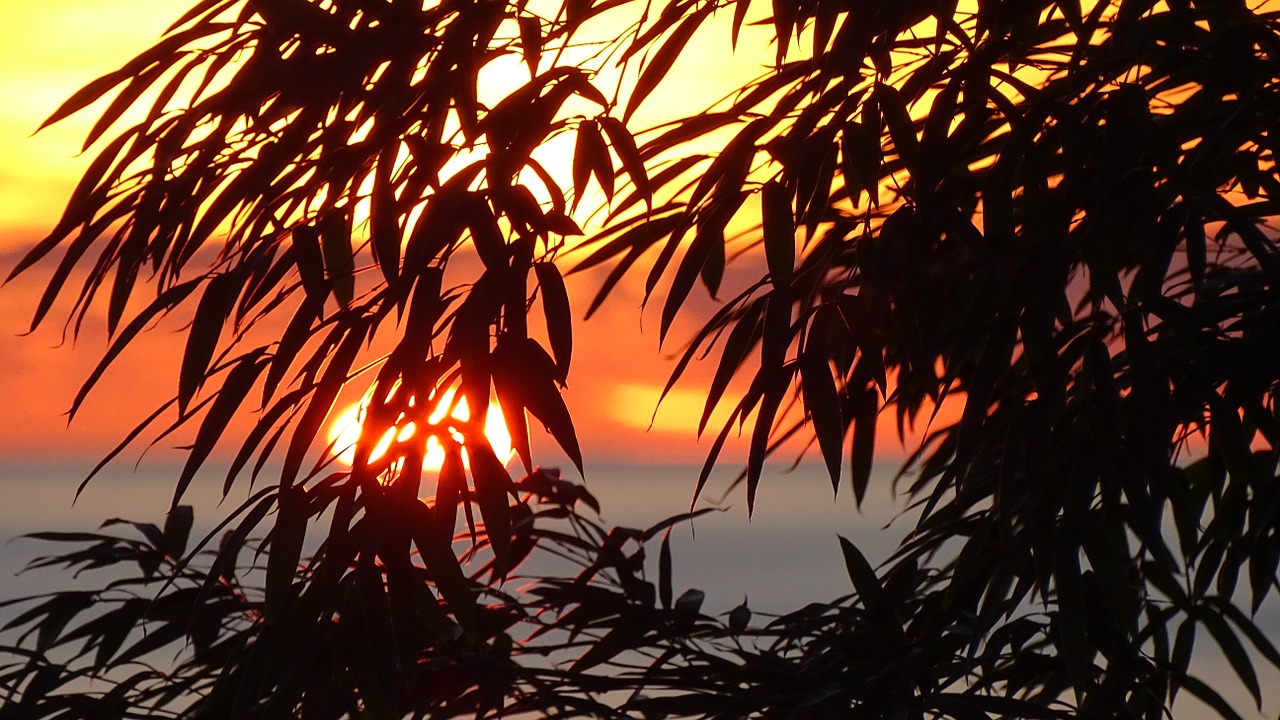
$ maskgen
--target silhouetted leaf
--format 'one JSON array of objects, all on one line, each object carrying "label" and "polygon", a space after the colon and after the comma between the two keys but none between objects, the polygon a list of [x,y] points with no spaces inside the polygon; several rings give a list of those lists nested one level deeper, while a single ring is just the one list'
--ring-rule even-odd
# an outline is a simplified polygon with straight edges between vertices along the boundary
[{"label": "silhouetted leaf", "polygon": [[567,291],[558,267],[554,263],[540,262],[533,265],[537,277],[541,295],[548,336],[556,366],[559,371],[558,381],[563,385],[567,382],[573,344],[572,335],[573,320]]},{"label": "silhouetted leaf", "polygon": [[80,388],[68,413],[69,418],[73,418],[89,392],[101,377],[105,370],[142,329],[158,315],[166,314],[189,296],[202,280],[198,278],[172,287],[163,292],[146,308],[137,315],[116,337],[100,361]]},{"label": "silhouetted leaf", "polygon": [[301,282],[308,298],[315,299],[322,299],[326,296],[325,285],[325,270],[319,230],[310,225],[300,225],[293,228],[291,232],[295,257]]},{"label": "silhouetted leaf", "polygon": [[321,246],[325,271],[332,285],[334,298],[343,307],[350,306],[354,296],[354,262],[351,241],[350,228],[345,219],[332,215],[321,224]]},{"label": "silhouetted leaf", "polygon": [[540,22],[537,17],[529,15],[520,15],[518,20],[523,58],[529,70],[531,77],[537,77],[542,45]]},{"label": "silhouetted leaf", "polygon": [[301,467],[305,455],[316,437],[336,398],[347,379],[357,353],[364,342],[368,328],[365,322],[358,320],[354,327],[350,328],[328,363],[304,412],[297,423],[285,457],[281,475],[281,486],[286,489],[293,484]]},{"label": "silhouetted leaf", "polygon": [[777,180],[769,180],[763,187],[761,197],[763,224],[763,241],[770,277],[775,284],[786,285],[790,283],[794,263],[795,223],[788,192]]},{"label": "silhouetted leaf", "polygon": [[674,62],[681,54],[711,8],[709,5],[696,10],[681,22],[645,65],[633,89],[621,122],[626,123],[639,106],[666,76]]},{"label": "silhouetted leaf", "polygon": [[878,205],[878,183],[881,159],[879,128],[870,127],[856,121],[850,121],[841,130],[841,152],[843,176],[851,198],[857,204],[859,192],[867,192],[872,205]]},{"label": "silhouetted leaf", "polygon": [[525,408],[544,425],[578,470],[582,474],[582,457],[573,424],[555,381],[558,371],[554,361],[536,341],[531,339],[513,339],[503,337],[493,351],[493,375],[495,387],[500,397],[514,399],[514,404]]},{"label": "silhouetted leaf", "polygon": [[1178,678],[1178,682],[1205,704],[1212,708],[1221,717],[1231,720],[1243,720],[1242,716],[1234,710],[1226,700],[1215,690],[1194,676],[1190,675],[1185,675]]},{"label": "silhouetted leaf", "polygon": [[600,126],[608,137],[609,141],[620,160],[622,166],[630,178],[638,197],[643,198],[647,206],[651,211],[653,194],[647,170],[633,137],[622,122],[608,116],[601,116],[598,120]]},{"label": "silhouetted leaf", "polygon": [[705,599],[705,594],[703,591],[691,588],[682,593],[680,597],[675,600],[672,608],[675,612],[690,615],[694,615],[698,614]]},{"label": "silhouetted leaf", "polygon": [[385,149],[379,156],[375,169],[373,186],[370,201],[370,239],[373,253],[384,278],[389,285],[395,285],[398,279],[401,247],[401,230],[397,215],[395,189],[392,180],[396,154],[395,149]]},{"label": "silhouetted leaf", "polygon": [[870,389],[850,393],[851,412],[850,416],[853,429],[850,448],[850,461],[852,486],[856,503],[860,508],[865,497],[873,467],[876,427],[879,407],[875,391]]},{"label": "silhouetted leaf", "polygon": [[203,384],[208,366],[216,349],[222,327],[230,314],[235,299],[240,291],[238,274],[225,273],[214,276],[209,282],[196,309],[183,356],[179,378],[178,403],[180,413],[184,413],[192,397]]},{"label": "silhouetted leaf", "polygon": [[485,525],[486,534],[494,553],[495,575],[499,578],[504,578],[511,567],[511,523],[507,497],[515,487],[501,460],[496,457],[487,440],[478,437],[476,442],[468,443],[467,447],[477,498]]},{"label": "silhouetted leaf", "polygon": [[673,595],[672,580],[672,560],[670,546],[670,529],[664,534],[660,548],[659,563],[659,598],[662,608],[668,610],[672,608]]},{"label": "silhouetted leaf", "polygon": [[839,542],[849,577],[862,602],[863,607],[868,609],[878,607],[880,603],[881,588],[880,583],[874,571],[863,555],[854,544],[842,536],[838,536]]},{"label": "silhouetted leaf", "polygon": [[809,414],[813,429],[833,487],[833,493],[838,492],[843,453],[843,439],[846,427],[843,422],[840,399],[826,358],[819,345],[824,338],[810,334],[805,352],[801,352],[799,368],[805,407]]},{"label": "silhouetted leaf", "polygon": [[302,547],[306,534],[306,525],[310,517],[307,505],[307,493],[303,487],[282,488],[278,498],[278,511],[275,525],[269,537],[270,547],[266,571],[265,587],[266,611],[269,617],[276,617],[286,606],[299,562]]},{"label": "silhouetted leaf", "polygon": [[1224,619],[1212,610],[1196,614],[1198,618],[1222,650],[1237,677],[1249,692],[1257,708],[1261,710],[1262,697],[1260,684],[1252,662],[1244,647]]},{"label": "silhouetted leaf", "polygon": [[166,516],[166,520],[163,528],[164,550],[169,557],[179,559],[184,555],[194,519],[193,508],[187,505],[179,505],[170,509]]}]

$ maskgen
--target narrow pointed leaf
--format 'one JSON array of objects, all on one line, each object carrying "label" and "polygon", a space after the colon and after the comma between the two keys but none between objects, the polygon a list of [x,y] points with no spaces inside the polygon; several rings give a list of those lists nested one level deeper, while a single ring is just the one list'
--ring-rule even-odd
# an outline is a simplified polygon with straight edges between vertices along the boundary
[{"label": "narrow pointed leaf", "polygon": [[881,599],[881,584],[874,570],[857,546],[843,536],[837,535],[848,575],[859,597],[864,608],[870,609],[878,607]]},{"label": "narrow pointed leaf", "polygon": [[240,277],[238,273],[225,273],[214,276],[208,284],[195,312],[182,360],[179,378],[178,397],[179,411],[184,414],[191,399],[204,382],[209,363],[215,352],[222,328],[230,314],[235,300],[240,290]]},{"label": "narrow pointed leaf", "polygon": [[554,263],[548,262],[534,263],[534,270],[538,281],[549,342],[556,366],[559,372],[558,379],[562,386],[567,382],[573,343],[573,321],[567,289],[559,269]]},{"label": "narrow pointed leaf", "polygon": [[786,285],[790,282],[794,264],[795,248],[795,221],[788,190],[776,180],[769,180],[763,187],[761,197],[762,210],[763,240],[769,274],[775,284]]},{"label": "narrow pointed leaf", "polygon": [[640,73],[627,104],[622,120],[625,124],[640,105],[666,76],[677,58],[684,53],[686,46],[712,6],[706,5],[696,11],[684,20],[653,55]]},{"label": "narrow pointed leaf", "polygon": [[323,261],[328,278],[332,285],[334,297],[341,307],[349,307],[354,297],[354,262],[350,226],[342,216],[333,215],[329,217],[321,226],[321,242]]},{"label": "narrow pointed leaf", "polygon": [[647,207],[652,209],[653,193],[646,166],[636,145],[634,137],[622,122],[609,116],[601,116],[598,121],[619,159],[624,170],[630,178],[637,195],[645,201]]},{"label": "narrow pointed leaf", "polygon": [[852,486],[857,506],[861,507],[870,480],[873,464],[878,403],[874,390],[865,390],[851,395],[853,432],[851,442],[850,458]]},{"label": "narrow pointed leaf", "polygon": [[90,391],[113,361],[142,329],[148,325],[156,316],[166,313],[174,308],[193,292],[202,280],[195,279],[170,288],[162,293],[146,308],[137,315],[119,334],[79,390],[68,413],[69,418],[73,418]]}]

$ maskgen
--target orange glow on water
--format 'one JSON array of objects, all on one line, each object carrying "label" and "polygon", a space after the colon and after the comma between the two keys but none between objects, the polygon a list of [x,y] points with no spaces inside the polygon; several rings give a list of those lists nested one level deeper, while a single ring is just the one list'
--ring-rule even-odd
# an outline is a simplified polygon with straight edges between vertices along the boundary
[{"label": "orange glow on water", "polygon": [[[343,463],[350,466],[354,461],[356,444],[363,432],[375,432],[370,428],[364,428],[368,397],[341,412],[330,427],[328,438]],[[456,398],[454,389],[450,388],[442,392],[427,420],[432,425],[444,424],[454,440],[460,443],[464,440],[462,428],[445,423],[446,416],[462,424],[470,421],[471,415],[466,398]],[[503,460],[509,459],[513,452],[512,440],[498,405],[491,401],[485,418],[484,433],[497,457]],[[397,422],[383,431],[370,455],[370,462],[383,458],[395,442],[405,443],[417,434],[417,424],[401,415]],[[423,464],[425,470],[439,470],[444,463],[445,450],[436,434],[427,436]],[[468,464],[467,453],[463,450],[463,463]]]}]

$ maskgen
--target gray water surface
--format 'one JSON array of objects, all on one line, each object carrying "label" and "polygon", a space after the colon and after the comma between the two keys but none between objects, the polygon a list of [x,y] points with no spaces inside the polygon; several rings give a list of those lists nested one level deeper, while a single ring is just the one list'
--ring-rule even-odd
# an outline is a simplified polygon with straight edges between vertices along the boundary
[{"label": "gray water surface", "polygon": [[[767,468],[752,517],[748,518],[744,489],[727,490],[738,469],[728,465],[714,475],[696,506],[722,509],[676,526],[672,533],[674,594],[693,587],[706,592],[705,611],[725,612],[746,598],[755,612],[783,613],[813,601],[826,601],[852,591],[837,541],[838,534],[854,542],[874,566],[889,557],[912,521],[902,514],[906,502],[893,497],[889,487],[897,466],[877,465],[865,504],[858,510],[846,485],[836,497],[822,467],[805,464],[789,472],[783,467]],[[33,558],[59,549],[18,535],[45,530],[90,531],[111,516],[161,524],[171,499],[179,467],[144,463],[136,471],[125,462],[108,468],[72,503],[76,487],[94,462],[70,460],[62,462],[0,463],[0,599],[66,588],[73,580],[58,571],[18,572]],[[588,465],[586,486],[602,501],[601,524],[643,528],[689,509],[699,468],[691,465],[636,465],[596,463]],[[1248,719],[1277,717],[1280,701],[1280,675],[1269,669],[1260,673],[1266,704],[1259,714],[1208,636],[1196,642],[1196,668]],[[198,477],[182,501],[197,508],[193,538],[203,535],[250,494],[247,483],[241,483],[222,499],[222,475],[212,469]],[[1270,602],[1262,609],[1261,624],[1272,640],[1280,640],[1280,603]],[[1184,691],[1174,709],[1177,720],[1208,717],[1204,708]],[[0,608],[0,624],[13,616],[14,608]],[[656,570],[656,543],[649,559],[652,571]],[[315,540],[325,529],[318,526],[311,531]]]}]

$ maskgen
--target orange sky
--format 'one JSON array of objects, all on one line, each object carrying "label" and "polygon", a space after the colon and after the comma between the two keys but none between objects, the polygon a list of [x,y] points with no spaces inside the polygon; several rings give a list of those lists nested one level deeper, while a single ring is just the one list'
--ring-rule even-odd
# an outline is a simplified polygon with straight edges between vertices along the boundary
[{"label": "orange sky", "polygon": [[[95,108],[31,137],[31,133],[59,102],[82,84],[119,65],[158,36],[179,6],[165,0],[46,0],[6,7],[6,23],[0,34],[0,166],[0,268],[5,272],[54,220],[89,155],[76,155]],[[0,354],[5,372],[0,377],[0,394],[8,408],[21,408],[0,419],[0,460],[80,454],[99,455],[174,391],[180,346],[176,321],[148,334],[110,372],[69,430],[62,414],[106,345],[98,326],[88,330],[76,344],[53,349],[60,341],[59,316],[34,336],[20,337],[46,274],[37,270],[0,289]],[[640,313],[639,274],[629,286],[625,281],[599,315],[579,327],[568,398],[587,457],[609,460],[698,462],[710,442],[696,442],[694,433],[710,368],[698,370],[669,397],[648,431],[652,409],[672,363],[657,350],[657,312]],[[713,99],[760,70],[760,64],[729,53],[727,43],[694,42],[699,55],[688,60],[697,70],[672,72],[680,86],[669,90],[666,97]],[[586,275],[570,279],[575,314],[580,318],[601,276]],[[697,310],[683,316],[664,352],[670,356],[697,327]],[[662,112],[661,92],[645,104],[650,113]]]}]

